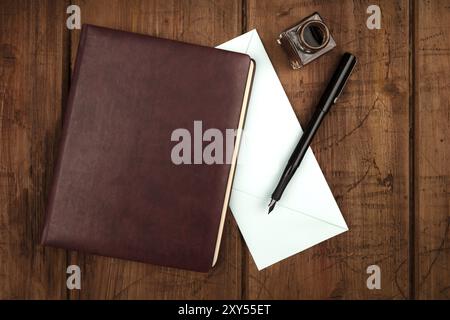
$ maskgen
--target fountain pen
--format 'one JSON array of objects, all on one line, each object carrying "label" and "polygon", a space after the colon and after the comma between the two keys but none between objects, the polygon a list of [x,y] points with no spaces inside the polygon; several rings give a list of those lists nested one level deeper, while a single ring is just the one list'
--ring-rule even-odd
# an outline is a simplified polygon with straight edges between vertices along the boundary
[{"label": "fountain pen", "polygon": [[315,110],[315,111],[298,143],[289,159],[289,160],[273,193],[269,205],[269,215],[275,207],[276,203],[280,200],[283,193],[289,182],[295,173],[304,157],[311,143],[314,136],[321,124],[325,116],[331,108],[337,101],[344,88],[346,83],[352,72],[356,64],[357,60],[355,56],[349,53],[345,53],[342,58],[336,70],[326,88]]}]

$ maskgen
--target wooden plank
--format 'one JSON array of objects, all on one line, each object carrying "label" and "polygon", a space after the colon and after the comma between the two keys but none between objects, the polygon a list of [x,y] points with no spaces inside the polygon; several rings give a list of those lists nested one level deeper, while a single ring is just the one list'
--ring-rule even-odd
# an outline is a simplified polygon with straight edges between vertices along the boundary
[{"label": "wooden plank", "polygon": [[0,6],[0,211],[0,299],[60,299],[66,297],[66,251],[43,248],[39,244],[46,200],[54,164],[60,127],[63,87],[66,80],[63,71],[65,67],[64,49],[68,49],[67,34],[65,27],[65,8],[64,1],[40,0],[19,1],[15,0],[2,0]]},{"label": "wooden plank", "polygon": [[416,59],[415,81],[416,85],[415,106],[415,132],[416,142],[415,146],[416,216],[416,254],[417,260],[416,275],[416,297],[422,299],[450,299],[450,165],[450,101],[450,2],[441,1],[416,1],[415,5],[415,47]]},{"label": "wooden plank", "polygon": [[[216,266],[209,274],[203,274],[89,255],[85,255],[73,253],[70,261],[81,266],[83,276],[81,292],[71,294],[71,298],[92,299],[130,299],[134,298],[145,299],[220,299],[224,298],[233,299],[239,298],[241,294],[241,254],[242,244],[235,224],[229,212],[224,231],[220,256]],[[162,37],[211,46],[225,42],[241,33],[241,12],[240,1],[221,0],[217,1],[132,1],[104,0],[102,1],[75,1],[81,8],[83,23],[89,23]],[[79,31],[72,32],[72,63],[74,60],[79,38]]]},{"label": "wooden plank", "polygon": [[[297,1],[249,0],[247,5],[248,29],[257,28],[286,91],[302,125],[306,124],[342,53],[349,50],[359,57],[359,64],[338,104],[330,113],[315,139],[313,149],[348,224],[350,231],[259,272],[249,256],[244,298],[276,299],[321,298],[339,299],[408,298],[409,158],[409,2],[384,0],[376,2],[382,9],[382,30],[367,30],[366,21],[369,16],[365,11],[374,1]],[[294,71],[289,68],[286,57],[275,41],[280,31],[292,25],[315,11],[319,12],[330,27],[338,45],[334,51],[303,69]],[[381,290],[369,290],[366,285],[367,276],[366,270],[369,265],[378,265],[381,269]]]}]

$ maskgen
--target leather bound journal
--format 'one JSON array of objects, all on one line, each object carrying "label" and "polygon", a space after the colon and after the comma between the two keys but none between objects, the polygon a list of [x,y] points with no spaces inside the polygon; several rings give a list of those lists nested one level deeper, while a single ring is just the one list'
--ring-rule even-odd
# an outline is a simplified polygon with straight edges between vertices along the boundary
[{"label": "leather bound journal", "polygon": [[[194,122],[201,121],[202,132],[212,128],[222,131],[224,146],[226,130],[242,128],[250,92],[255,64],[248,55],[89,25],[83,25],[63,127],[60,150],[49,200],[42,238],[42,244],[96,254],[204,272],[208,271],[216,262],[228,203],[240,139],[240,130],[236,137],[231,163],[223,164],[194,164],[194,153],[212,143],[194,131]],[[172,151],[177,142],[171,138],[176,129],[186,129],[191,135],[191,146],[182,151],[190,153],[191,164],[176,164],[172,159]]]}]

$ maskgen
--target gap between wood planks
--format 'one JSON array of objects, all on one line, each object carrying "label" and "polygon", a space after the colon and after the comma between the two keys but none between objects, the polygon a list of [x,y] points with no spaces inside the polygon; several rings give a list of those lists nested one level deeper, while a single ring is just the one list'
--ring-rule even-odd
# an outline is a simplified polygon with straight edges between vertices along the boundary
[{"label": "gap between wood planks", "polygon": [[416,58],[415,45],[416,35],[415,24],[418,20],[418,15],[416,15],[416,5],[415,0],[409,0],[409,84],[409,154],[409,235],[408,239],[409,243],[408,253],[409,267],[409,299],[415,299],[416,273],[416,250],[415,227],[416,218],[415,201],[415,140],[415,115],[416,87],[415,66]]}]

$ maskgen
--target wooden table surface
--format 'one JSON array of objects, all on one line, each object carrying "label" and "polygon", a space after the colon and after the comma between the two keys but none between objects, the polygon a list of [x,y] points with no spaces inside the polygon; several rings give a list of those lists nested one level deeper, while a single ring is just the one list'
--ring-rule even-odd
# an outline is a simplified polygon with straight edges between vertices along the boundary
[{"label": "wooden table surface", "polygon": [[[241,299],[432,299],[449,299],[450,293],[450,1],[440,0],[407,1],[377,0],[382,12],[381,30],[370,30],[366,27],[368,0],[304,0],[272,1],[268,0],[152,1],[89,0],[84,1],[28,0],[0,0],[0,299]],[[254,28],[258,31],[301,124],[305,124],[342,52],[350,51],[359,57],[359,64],[338,106],[331,111],[315,139],[313,150],[351,230],[259,272],[229,211],[218,264],[209,274],[202,274],[49,248],[39,246],[47,195],[54,165],[67,95],[80,32],[66,29],[66,8],[71,4],[80,5],[82,22],[212,46],[217,45]],[[300,71],[291,70],[283,53],[275,41],[279,32],[315,11],[320,12],[332,30],[339,48]],[[71,264],[80,265],[82,273],[82,290],[67,290],[66,285],[66,267]],[[377,264],[381,270],[381,290],[368,290],[366,268]]]}]

